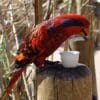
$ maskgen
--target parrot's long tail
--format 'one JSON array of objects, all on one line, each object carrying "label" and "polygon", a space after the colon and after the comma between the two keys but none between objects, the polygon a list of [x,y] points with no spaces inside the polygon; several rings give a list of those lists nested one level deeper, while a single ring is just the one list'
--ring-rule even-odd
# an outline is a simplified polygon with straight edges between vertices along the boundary
[{"label": "parrot's long tail", "polygon": [[22,71],[23,73],[26,69],[26,67],[24,67],[22,68],[17,71],[13,73],[12,77],[8,86],[3,94],[3,95],[0,100],[5,100],[5,99],[8,95],[16,82],[18,79],[22,74]]}]

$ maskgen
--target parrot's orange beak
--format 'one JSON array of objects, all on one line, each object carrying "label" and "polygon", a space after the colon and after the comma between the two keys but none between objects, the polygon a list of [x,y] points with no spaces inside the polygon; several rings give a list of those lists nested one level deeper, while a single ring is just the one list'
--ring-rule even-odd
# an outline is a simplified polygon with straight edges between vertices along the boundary
[{"label": "parrot's orange beak", "polygon": [[21,54],[17,54],[15,58],[16,58],[17,61],[20,61],[24,59],[26,57],[22,54],[24,53],[19,53]]},{"label": "parrot's orange beak", "polygon": [[82,37],[86,40],[88,40],[88,34],[90,33],[88,28],[84,28],[86,29],[82,29],[80,33]]}]

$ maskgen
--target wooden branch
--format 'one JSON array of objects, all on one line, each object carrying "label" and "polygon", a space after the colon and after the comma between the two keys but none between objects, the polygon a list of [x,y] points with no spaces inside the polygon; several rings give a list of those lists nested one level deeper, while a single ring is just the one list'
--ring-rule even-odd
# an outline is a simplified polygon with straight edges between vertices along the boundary
[{"label": "wooden branch", "polygon": [[4,36],[2,35],[1,34],[0,40],[0,44],[2,44]]},{"label": "wooden branch", "polygon": [[77,8],[76,10],[77,14],[80,14],[81,16],[81,0],[76,0],[76,4]]},{"label": "wooden branch", "polygon": [[11,4],[9,6],[10,11],[9,11],[11,23],[12,25],[12,29],[14,36],[16,44],[17,50],[19,46],[17,35],[16,32],[16,28],[14,23],[12,22],[14,22],[13,13],[12,7],[13,9],[12,5],[12,1]]},{"label": "wooden branch", "polygon": [[71,11],[72,5],[72,0],[69,0],[68,5],[68,13],[72,12]]},{"label": "wooden branch", "polygon": [[82,3],[81,9],[89,3],[89,0],[87,0],[83,5]]},{"label": "wooden branch", "polygon": [[45,19],[44,17],[45,20],[49,19],[51,12],[50,8],[51,4],[51,0],[48,1],[47,11],[45,15]]},{"label": "wooden branch", "polygon": [[35,0],[35,7],[34,5],[35,9],[35,25],[39,24],[42,20],[42,0]]},{"label": "wooden branch", "polygon": [[26,82],[32,73],[32,69],[28,75],[27,75],[26,80]]},{"label": "wooden branch", "polygon": [[31,100],[31,98],[28,88],[27,84],[24,73],[22,73],[23,81],[24,81],[25,89],[27,94],[28,100]]},{"label": "wooden branch", "polygon": [[2,9],[0,5],[0,12],[1,16],[0,14],[0,19],[2,26],[3,31],[2,29],[2,31],[4,39],[6,45],[6,49],[7,57],[9,58],[9,62],[8,67],[9,65],[11,60],[10,51],[9,53],[10,49],[9,47],[10,47],[8,43],[8,40],[6,32],[6,28],[4,22],[3,16],[2,13]]},{"label": "wooden branch", "polygon": [[26,14],[27,15],[26,18],[27,23],[28,27],[30,27],[29,16],[27,8],[25,1],[25,0],[24,1],[24,6]]}]

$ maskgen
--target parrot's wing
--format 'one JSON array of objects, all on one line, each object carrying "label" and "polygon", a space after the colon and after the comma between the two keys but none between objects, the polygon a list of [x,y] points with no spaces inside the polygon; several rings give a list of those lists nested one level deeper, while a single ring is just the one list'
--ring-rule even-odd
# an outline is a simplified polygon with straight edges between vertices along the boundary
[{"label": "parrot's wing", "polygon": [[9,93],[18,79],[22,74],[22,71],[23,73],[26,69],[26,67],[24,67],[19,70],[13,73],[12,77],[8,86],[6,89],[6,90],[1,98],[1,100],[5,100],[5,98]]}]

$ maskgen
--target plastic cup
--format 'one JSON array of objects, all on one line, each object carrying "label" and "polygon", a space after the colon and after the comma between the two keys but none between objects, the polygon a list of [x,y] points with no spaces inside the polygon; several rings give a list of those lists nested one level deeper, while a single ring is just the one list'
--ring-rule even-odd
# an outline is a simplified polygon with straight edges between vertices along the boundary
[{"label": "plastic cup", "polygon": [[80,52],[78,51],[63,51],[65,52],[61,52],[61,59],[63,66],[67,68],[68,67],[69,68],[73,68],[77,67],[79,60],[79,56]]}]

